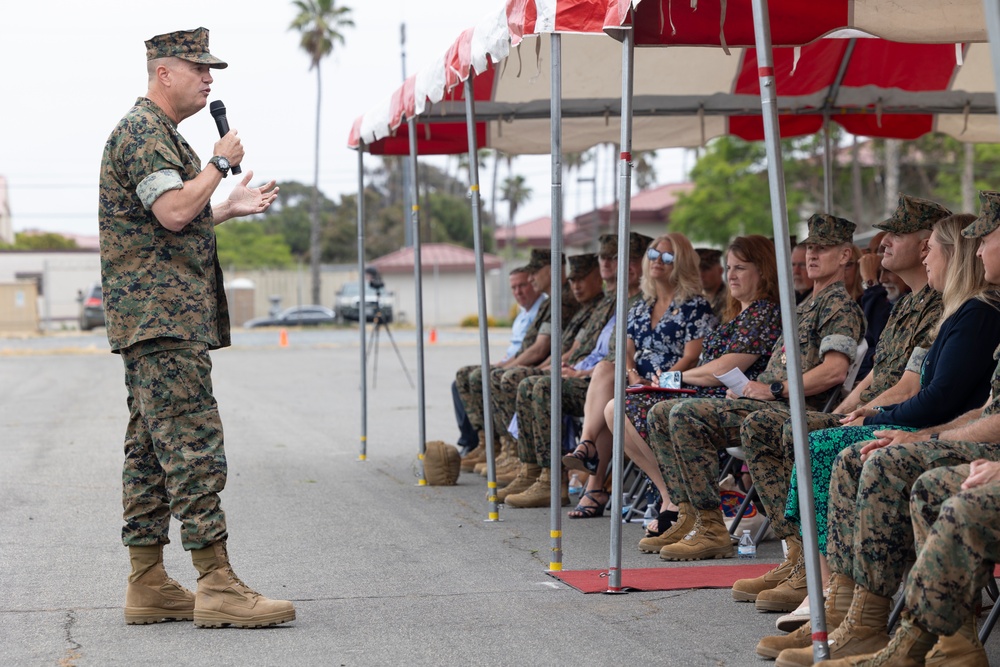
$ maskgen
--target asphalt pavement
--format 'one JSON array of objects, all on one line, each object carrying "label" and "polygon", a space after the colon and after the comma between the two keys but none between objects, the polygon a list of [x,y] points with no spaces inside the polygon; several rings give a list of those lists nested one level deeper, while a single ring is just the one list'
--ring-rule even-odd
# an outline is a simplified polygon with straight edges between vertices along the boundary
[{"label": "asphalt pavement", "polygon": [[[214,353],[214,384],[226,432],[229,480],[222,497],[230,532],[229,549],[235,570],[246,583],[266,595],[295,601],[298,619],[291,624],[263,630],[199,629],[187,622],[126,627],[121,614],[129,559],[120,541],[121,444],[127,418],[122,363],[98,332],[0,340],[0,665],[34,666],[193,665],[768,665],[752,651],[759,637],[773,633],[775,616],[732,601],[728,589],[585,595],[546,575],[550,557],[549,509],[502,509],[500,522],[486,522],[485,479],[464,473],[457,487],[417,487],[418,403],[387,337],[380,338],[378,373],[369,372],[367,461],[359,461],[361,424],[358,333],[350,330],[288,331],[288,347],[281,347],[277,330],[235,332],[233,348]],[[457,366],[479,362],[478,332],[448,329],[424,349],[426,436],[451,442],[456,438],[449,386]],[[563,520],[564,569],[606,569],[610,556],[610,519]],[[174,522],[165,561],[170,574],[193,590],[196,578]],[[673,567],[635,549],[642,527],[625,524],[623,567]],[[410,374],[416,379],[416,348],[413,330],[392,331]],[[781,547],[774,541],[761,546],[758,559],[777,563]],[[493,355],[500,355],[506,342],[499,331],[491,340]],[[990,641],[991,658],[1000,658],[995,639]]]}]

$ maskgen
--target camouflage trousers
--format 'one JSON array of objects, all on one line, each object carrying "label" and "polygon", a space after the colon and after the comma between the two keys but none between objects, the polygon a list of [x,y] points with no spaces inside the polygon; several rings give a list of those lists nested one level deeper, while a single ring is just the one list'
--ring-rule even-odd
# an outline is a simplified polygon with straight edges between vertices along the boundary
[{"label": "camouflage trousers", "polygon": [[[747,416],[768,406],[767,402],[748,399],[731,399],[710,398],[706,399],[687,399],[654,406],[647,416],[651,447],[666,472],[664,476],[673,502],[689,502],[698,510],[717,510],[721,502],[718,480],[720,471],[718,452],[730,447],[740,446],[740,432],[742,423]],[[668,430],[664,430],[663,413],[669,409]]]},{"label": "camouflage trousers", "polygon": [[225,517],[218,495],[226,485],[227,467],[223,444],[223,430],[212,388],[210,358],[206,344],[172,339],[155,339],[138,343],[122,350],[128,394],[127,401],[130,415],[124,445],[123,486],[123,543],[127,546],[145,546],[168,543],[170,514],[180,520],[183,547],[188,550],[203,548],[227,537]]},{"label": "camouflage trousers", "polygon": [[971,614],[980,598],[981,590],[993,576],[993,563],[1000,562],[1000,482],[991,482],[963,492],[961,485],[969,473],[969,465],[937,468],[924,473],[914,483],[910,498],[910,508],[917,551],[916,561],[910,571],[904,589],[906,605],[921,626],[941,636],[954,634]]},{"label": "camouflage trousers", "polygon": [[[551,399],[552,383],[551,376],[547,374],[524,378],[518,385],[516,407],[519,434],[517,442],[519,460],[525,463],[536,463],[543,468],[551,468]],[[590,382],[590,378],[563,378],[561,383],[562,407],[562,415],[582,416],[587,392]]]},{"label": "camouflage trousers", "polygon": [[456,373],[455,385],[460,398],[463,403],[470,422],[475,429],[480,432],[484,430],[484,415],[481,376],[481,365],[462,366]]},{"label": "camouflage trousers", "polygon": [[[490,368],[491,414],[494,432],[497,438],[508,433],[508,427],[516,411],[517,387],[521,380],[544,372],[533,367],[513,367],[509,368]],[[460,369],[456,374],[456,387],[463,402],[471,424],[478,431],[483,432],[485,423],[482,388],[482,377],[481,366],[468,366]]]},{"label": "camouflage trousers", "polygon": [[865,443],[854,444],[841,451],[834,462],[829,499],[827,556],[831,571],[852,577],[857,584],[878,595],[889,597],[895,593],[901,582],[906,565],[914,559],[909,498],[914,482],[925,472],[939,467],[960,465],[981,458],[996,458],[1000,453],[1000,445],[968,442],[926,441],[892,446],[873,451],[864,463],[860,458],[860,451]]},{"label": "camouflage trousers", "polygon": [[666,396],[664,400],[656,403],[647,410],[647,442],[657,461],[658,467],[666,485],[672,502],[685,502],[689,501],[681,476],[676,465],[676,460],[673,453],[670,431],[669,418],[671,410],[682,399]]},{"label": "camouflage trousers", "polygon": [[[747,415],[741,426],[741,441],[747,465],[765,512],[771,522],[771,528],[780,539],[799,535],[799,526],[785,518],[785,508],[794,469],[794,442],[791,431],[790,408],[786,403],[768,403],[767,407]],[[831,414],[806,411],[807,432],[839,425],[838,417]]]}]

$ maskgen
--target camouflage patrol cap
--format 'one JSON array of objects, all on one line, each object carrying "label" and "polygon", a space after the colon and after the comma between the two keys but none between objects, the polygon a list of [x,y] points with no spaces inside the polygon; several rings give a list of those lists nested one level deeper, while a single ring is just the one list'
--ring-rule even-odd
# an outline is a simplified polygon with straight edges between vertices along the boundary
[{"label": "camouflage patrol cap", "polygon": [[586,277],[592,272],[598,268],[598,259],[597,254],[591,253],[577,255],[568,257],[570,270],[568,276],[569,280],[578,280]]},{"label": "camouflage patrol cap", "polygon": [[147,61],[169,57],[177,57],[191,62],[207,65],[212,68],[222,69],[228,67],[227,63],[210,54],[209,49],[209,30],[203,27],[191,30],[179,31],[154,36],[145,42],[146,48]]},{"label": "camouflage patrol cap", "polygon": [[[530,272],[535,272],[543,267],[551,265],[551,250],[536,248],[531,250],[529,261],[525,268]],[[565,265],[565,254],[562,254],[562,264]]]},{"label": "camouflage patrol cap", "polygon": [[604,234],[599,237],[598,242],[599,240],[598,256],[604,258],[617,258],[618,246],[618,239],[617,234]]},{"label": "camouflage patrol cap", "polygon": [[629,257],[634,260],[642,258],[653,241],[653,238],[637,232],[630,232]]},{"label": "camouflage patrol cap", "polygon": [[933,225],[940,220],[953,214],[949,210],[937,203],[929,200],[900,194],[897,206],[892,215],[886,220],[873,226],[878,229],[889,232],[902,234],[932,229]]},{"label": "camouflage patrol cap", "polygon": [[969,238],[979,238],[988,235],[1000,226],[1000,192],[992,191],[981,191],[979,194],[981,206],[977,220],[962,230],[963,236]]},{"label": "camouflage patrol cap", "polygon": [[809,234],[801,243],[823,246],[828,246],[851,243],[856,226],[853,222],[842,218],[826,214],[813,214],[807,222]]},{"label": "camouflage patrol cap", "polygon": [[721,256],[722,254],[720,250],[709,248],[697,248],[696,251],[699,257],[699,267],[701,270],[705,270],[721,265]]}]

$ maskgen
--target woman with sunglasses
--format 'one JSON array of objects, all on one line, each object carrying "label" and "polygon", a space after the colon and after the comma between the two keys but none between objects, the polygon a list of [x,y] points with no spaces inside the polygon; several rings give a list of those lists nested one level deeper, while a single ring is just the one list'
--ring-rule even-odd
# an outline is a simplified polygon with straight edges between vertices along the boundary
[{"label": "woman with sunglasses", "polygon": [[[631,385],[652,385],[662,371],[685,371],[697,365],[702,349],[702,340],[719,324],[710,305],[702,294],[699,257],[686,237],[678,233],[669,233],[659,237],[651,243],[642,261],[642,277],[640,283],[643,298],[630,310],[627,327],[626,380]],[[591,440],[582,440],[576,451],[563,459],[565,465],[593,473],[599,460],[598,446]],[[591,495],[569,514],[570,518],[590,518],[603,513],[602,497],[606,502],[607,496],[594,480],[596,497]]]}]

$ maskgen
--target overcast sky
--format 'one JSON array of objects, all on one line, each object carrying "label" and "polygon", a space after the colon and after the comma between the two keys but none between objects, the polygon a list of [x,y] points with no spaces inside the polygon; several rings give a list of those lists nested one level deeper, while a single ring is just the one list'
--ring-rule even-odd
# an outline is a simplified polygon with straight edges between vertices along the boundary
[{"label": "overcast sky", "polygon": [[[96,234],[98,169],[104,142],[117,121],[146,89],[144,41],[155,34],[204,26],[211,31],[210,51],[230,63],[228,69],[216,71],[210,99],[225,101],[231,127],[238,130],[245,146],[244,173],[252,168],[256,182],[271,178],[312,183],[315,116],[316,77],[294,31],[287,30],[296,12],[290,0],[173,0],[166,4],[135,0],[55,1],[47,2],[9,2],[0,16],[0,91],[0,174],[7,178],[15,232],[33,228],[79,234]],[[323,62],[323,109],[321,133],[320,189],[333,200],[357,190],[356,154],[345,147],[352,120],[391,94],[403,77],[398,33],[401,21],[407,24],[407,70],[410,75],[444,52],[460,32],[501,7],[503,0],[348,0],[356,26],[345,31],[346,44]],[[526,176],[535,195],[517,216],[520,223],[548,213],[550,192],[549,157],[519,157],[513,171]],[[181,123],[180,129],[204,162],[210,157],[218,133],[207,109]],[[592,184],[565,183],[567,219],[590,208],[593,200]],[[687,159],[681,151],[662,151],[658,164],[660,183],[680,180]],[[599,204],[609,202],[613,185],[603,171],[610,158],[603,158]],[[218,190],[216,200],[229,193],[229,180]],[[486,197],[489,174],[481,174]],[[365,165],[374,166],[378,158],[368,157]]]}]

